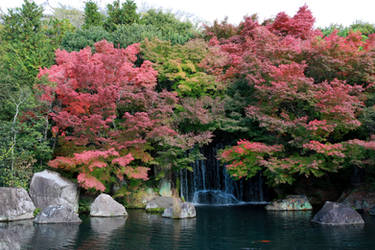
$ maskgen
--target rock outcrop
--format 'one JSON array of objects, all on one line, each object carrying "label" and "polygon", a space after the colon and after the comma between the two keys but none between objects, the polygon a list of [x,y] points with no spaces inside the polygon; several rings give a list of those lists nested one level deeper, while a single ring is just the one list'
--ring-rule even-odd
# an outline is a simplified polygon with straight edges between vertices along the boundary
[{"label": "rock outcrop", "polygon": [[360,224],[365,223],[360,214],[350,207],[340,203],[333,202],[327,201],[324,205],[313,218],[312,221],[313,222],[321,224],[334,225],[341,225]]},{"label": "rock outcrop", "polygon": [[35,207],[33,203],[26,190],[21,188],[0,187],[0,221],[12,221],[19,220],[30,219],[34,218],[33,212],[34,214]]},{"label": "rock outcrop", "polygon": [[196,212],[195,208],[193,204],[188,202],[180,202],[179,200],[175,199],[173,206],[165,209],[162,215],[164,217],[176,219],[192,218],[196,217]]},{"label": "rock outcrop", "polygon": [[295,211],[305,210],[309,210],[313,209],[309,201],[305,195],[289,195],[284,199],[275,201],[265,207],[267,209],[265,210],[284,211]]},{"label": "rock outcrop", "polygon": [[30,196],[34,203],[37,208],[43,209],[51,205],[62,205],[65,207],[69,207],[73,209],[73,211],[78,212],[78,192],[77,185],[69,180],[63,177],[58,173],[49,170],[45,170],[34,175],[31,182],[30,189]]},{"label": "rock outcrop", "polygon": [[158,196],[156,192],[155,192],[150,188],[143,188],[130,193],[130,194],[125,196],[124,199],[125,203],[127,208],[140,208],[144,209],[149,201]]},{"label": "rock outcrop", "polygon": [[100,194],[94,201],[91,205],[90,208],[90,216],[104,217],[121,216],[127,216],[127,212],[124,206],[119,203],[112,198],[112,197],[107,194]]},{"label": "rock outcrop", "polygon": [[38,224],[55,223],[80,223],[81,221],[77,213],[76,213],[69,207],[65,207],[62,205],[52,205],[43,209],[37,216],[34,221],[34,222]]},{"label": "rock outcrop", "polygon": [[340,198],[339,198],[338,202],[342,203],[348,206],[352,207],[357,210],[369,211],[372,207],[375,207],[375,191],[369,187],[363,185],[349,192],[345,193],[344,192]]},{"label": "rock outcrop", "polygon": [[146,210],[147,212],[156,213],[163,213],[166,208],[169,208],[173,206],[173,202],[175,198],[171,197],[156,197],[154,198],[146,204]]}]

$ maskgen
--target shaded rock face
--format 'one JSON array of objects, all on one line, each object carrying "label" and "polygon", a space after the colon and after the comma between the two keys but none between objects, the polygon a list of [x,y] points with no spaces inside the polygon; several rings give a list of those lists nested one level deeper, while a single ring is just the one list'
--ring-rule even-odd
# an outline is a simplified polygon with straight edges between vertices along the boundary
[{"label": "shaded rock face", "polygon": [[193,204],[188,202],[183,202],[175,201],[173,205],[173,207],[166,208],[163,213],[162,216],[164,217],[176,219],[192,218],[196,217],[196,212],[195,208]]},{"label": "shaded rock face", "polygon": [[81,221],[77,213],[76,213],[69,207],[65,207],[61,205],[52,205],[43,209],[37,216],[34,221],[34,222],[39,224],[46,223],[80,223]]},{"label": "shaded rock face", "polygon": [[272,202],[272,203],[266,206],[266,210],[277,210],[284,211],[286,210],[291,211],[305,210],[309,210],[313,209],[309,201],[305,195],[289,195],[284,199]]},{"label": "shaded rock face", "polygon": [[362,186],[355,189],[348,193],[344,193],[340,198],[338,201],[339,202],[351,207],[352,207],[357,210],[369,211],[372,207],[375,207],[375,193],[372,189],[371,192],[366,186]]},{"label": "shaded rock face", "polygon": [[36,207],[43,209],[51,205],[61,205],[72,208],[76,212],[78,212],[78,194],[77,185],[69,180],[63,177],[58,173],[49,170],[45,170],[34,175],[31,182],[30,189],[30,195]]},{"label": "shaded rock face", "polygon": [[143,189],[137,190],[128,195],[124,198],[126,205],[127,203],[127,208],[142,208],[144,209],[149,201],[158,196],[156,192],[155,192],[150,188],[146,188],[148,189]]},{"label": "shaded rock face", "polygon": [[154,198],[146,204],[146,211],[151,212],[158,212],[163,213],[163,212],[165,209],[173,206],[173,203],[175,198],[171,197],[156,197]]},{"label": "shaded rock face", "polygon": [[104,217],[121,216],[127,216],[127,212],[124,206],[119,203],[116,201],[110,196],[106,194],[100,194],[94,201],[91,205],[90,208],[90,216]]},{"label": "shaded rock face", "polygon": [[334,225],[339,225],[360,224],[364,224],[364,220],[362,218],[360,214],[350,207],[340,203],[333,202],[327,201],[322,208],[313,218],[311,221],[317,223],[321,224]]},{"label": "shaded rock face", "polygon": [[0,187],[0,221],[9,221],[29,219],[35,218],[33,214],[35,207],[33,203],[26,190],[22,188],[18,188]]}]

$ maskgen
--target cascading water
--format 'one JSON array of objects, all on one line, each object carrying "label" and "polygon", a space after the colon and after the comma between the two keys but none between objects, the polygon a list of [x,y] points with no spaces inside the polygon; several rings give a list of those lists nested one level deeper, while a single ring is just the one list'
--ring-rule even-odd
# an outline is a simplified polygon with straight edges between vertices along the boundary
[{"label": "cascading water", "polygon": [[206,158],[203,160],[197,160],[193,166],[193,173],[185,169],[180,171],[180,188],[181,196],[187,201],[197,204],[204,204],[227,205],[245,203],[243,202],[259,204],[265,203],[264,197],[263,182],[261,175],[258,175],[248,180],[244,180],[234,181],[227,172],[224,164],[221,164],[217,157],[218,150],[224,148],[224,145],[219,143],[204,147],[201,151]]}]

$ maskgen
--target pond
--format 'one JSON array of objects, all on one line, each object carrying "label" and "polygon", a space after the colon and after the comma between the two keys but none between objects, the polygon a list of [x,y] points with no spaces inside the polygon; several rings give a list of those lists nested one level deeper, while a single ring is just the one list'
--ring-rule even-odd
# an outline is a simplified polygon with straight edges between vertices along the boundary
[{"label": "pond", "polygon": [[310,223],[311,212],[266,212],[262,206],[199,206],[197,210],[197,218],[193,219],[175,220],[163,218],[159,215],[146,213],[142,210],[128,210],[129,215],[127,219],[118,217],[110,218],[83,218],[83,223],[76,225],[50,224],[46,225],[33,225],[32,221],[27,221],[8,223],[0,223],[0,249],[78,249],[82,250],[107,249],[133,249],[137,250],[150,249],[266,249],[375,249],[375,217],[365,216],[366,225],[360,226],[324,226]]}]

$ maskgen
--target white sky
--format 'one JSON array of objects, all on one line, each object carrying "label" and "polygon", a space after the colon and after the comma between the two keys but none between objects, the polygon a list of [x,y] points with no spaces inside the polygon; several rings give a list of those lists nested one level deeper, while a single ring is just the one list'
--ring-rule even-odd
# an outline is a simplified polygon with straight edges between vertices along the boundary
[{"label": "white sky", "polygon": [[[278,13],[283,11],[290,15],[294,15],[299,8],[306,3],[316,19],[316,26],[324,27],[334,23],[349,25],[359,20],[375,24],[375,0],[281,0],[135,0],[138,7],[161,7],[175,12],[180,11],[194,15],[199,19],[211,22],[216,19],[221,20],[227,15],[230,23],[239,23],[242,19],[244,15],[249,15],[257,13],[261,20],[273,17]],[[54,7],[58,7],[58,3],[74,7],[83,10],[85,0],[34,0],[39,4],[47,2]],[[0,0],[0,8],[4,11],[9,8],[20,7],[24,0]],[[104,9],[107,3],[112,3],[114,0],[96,0],[100,7]]]}]

